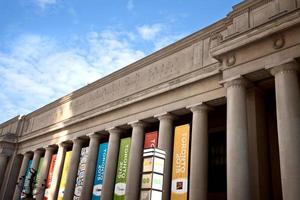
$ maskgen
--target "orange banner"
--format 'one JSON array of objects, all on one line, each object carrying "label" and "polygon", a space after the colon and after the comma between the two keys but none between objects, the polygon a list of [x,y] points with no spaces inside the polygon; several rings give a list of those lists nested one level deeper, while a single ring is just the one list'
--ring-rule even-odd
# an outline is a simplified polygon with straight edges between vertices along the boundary
[{"label": "orange banner", "polygon": [[189,160],[189,144],[190,130],[190,126],[191,125],[188,124],[184,125],[175,127],[174,142],[173,154],[173,158],[172,183],[171,196],[171,200],[187,200],[188,194],[188,174],[189,164],[188,166]]}]

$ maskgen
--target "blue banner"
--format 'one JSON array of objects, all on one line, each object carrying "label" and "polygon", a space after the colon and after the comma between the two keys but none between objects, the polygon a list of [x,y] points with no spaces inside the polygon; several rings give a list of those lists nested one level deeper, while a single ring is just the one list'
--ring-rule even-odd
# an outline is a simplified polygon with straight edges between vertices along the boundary
[{"label": "blue banner", "polygon": [[31,176],[30,171],[32,164],[32,160],[29,160],[26,171],[24,178],[24,180],[22,189],[21,198],[24,198],[26,194],[27,194],[31,191],[28,190],[30,190],[29,185],[30,187],[30,180]]},{"label": "blue banner", "polygon": [[106,157],[108,145],[108,143],[103,143],[99,145],[97,162],[95,175],[93,191],[93,195],[92,200],[101,200],[101,196],[102,186],[103,182],[105,165],[106,161]]}]

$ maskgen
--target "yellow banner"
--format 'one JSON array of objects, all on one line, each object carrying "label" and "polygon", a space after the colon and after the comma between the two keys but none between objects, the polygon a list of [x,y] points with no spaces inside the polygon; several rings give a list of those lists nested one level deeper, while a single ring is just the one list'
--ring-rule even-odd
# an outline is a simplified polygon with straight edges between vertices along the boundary
[{"label": "yellow banner", "polygon": [[58,196],[57,200],[63,200],[63,198],[65,187],[66,182],[67,178],[67,173],[69,168],[71,156],[71,151],[67,151],[69,152],[66,152],[66,154],[63,168],[61,180],[59,190]]},{"label": "yellow banner", "polygon": [[189,144],[190,130],[190,126],[191,125],[188,124],[184,125],[175,127],[174,142],[173,154],[173,158],[172,183],[171,196],[171,200],[187,200],[188,192],[188,173],[189,165],[188,167],[189,159]]}]

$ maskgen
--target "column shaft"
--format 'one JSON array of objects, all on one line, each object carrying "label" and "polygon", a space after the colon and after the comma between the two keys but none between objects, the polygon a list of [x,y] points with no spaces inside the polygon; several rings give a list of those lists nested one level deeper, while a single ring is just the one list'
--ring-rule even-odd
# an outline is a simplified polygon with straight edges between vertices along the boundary
[{"label": "column shaft", "polygon": [[64,163],[66,153],[66,149],[67,147],[65,143],[60,143],[59,145],[56,162],[54,167],[52,181],[50,188],[49,195],[49,200],[56,200],[58,196],[60,182],[62,174],[62,171]]},{"label": "column shaft", "polygon": [[246,84],[245,80],[241,79],[237,79],[224,84],[227,88],[227,200],[250,200],[250,179],[248,147],[247,134],[246,92]]},{"label": "column shaft", "polygon": [[40,174],[41,172],[40,178],[38,182],[38,188],[40,188],[40,190],[38,194],[37,195],[36,199],[39,200],[43,200],[45,190],[47,179],[48,174],[51,161],[52,156],[55,150],[55,148],[53,147],[47,147],[45,153],[44,160],[42,164],[41,170]]},{"label": "column shaft", "polygon": [[88,158],[85,169],[85,178],[84,178],[82,191],[80,199],[83,200],[88,200],[92,198],[93,186],[94,179],[96,167],[98,150],[100,141],[100,135],[96,134],[92,134],[88,137],[90,137],[89,147]]},{"label": "column shaft", "polygon": [[208,130],[207,117],[208,107],[203,104],[191,107],[191,111],[193,112],[193,122],[192,126],[191,147],[190,179],[189,200],[203,200],[207,199],[207,195],[208,159]]},{"label": "column shaft", "polygon": [[13,200],[19,200],[21,193],[22,188],[24,183],[24,178],[27,168],[29,161],[32,155],[31,153],[25,153],[24,158],[23,156],[22,164],[20,169],[18,181],[18,185],[16,186],[13,198]]},{"label": "column shaft", "polygon": [[66,182],[64,194],[63,199],[66,200],[71,200],[73,199],[76,182],[77,175],[79,162],[80,162],[80,156],[83,143],[83,140],[78,138],[74,140],[73,139],[73,144],[70,162],[71,163],[68,170],[66,178]]},{"label": "column shaft", "polygon": [[1,153],[0,158],[0,189],[4,180],[4,177],[7,165],[8,159],[8,155],[2,155]]},{"label": "column shaft", "polygon": [[37,150],[35,151],[34,152],[31,168],[33,169],[36,170],[38,169],[39,162],[42,154],[42,151],[41,150]]},{"label": "column shaft", "polygon": [[164,113],[164,114],[156,116],[159,120],[160,121],[159,126],[159,133],[158,148],[164,150],[166,154],[164,170],[163,189],[163,200],[170,200],[171,186],[172,159],[173,153],[173,136],[174,131],[173,124],[174,116],[168,113]]},{"label": "column shaft", "polygon": [[132,136],[131,140],[130,153],[128,165],[128,174],[126,184],[126,190],[125,199],[128,200],[137,200],[139,199],[140,189],[141,178],[143,155],[144,132],[144,125],[142,122],[138,121],[136,122],[130,123],[132,127]]},{"label": "column shaft", "polygon": [[116,128],[113,128],[108,130],[110,135],[109,137],[107,154],[106,163],[104,174],[104,177],[103,186],[101,198],[104,200],[112,200],[114,195],[115,180],[117,168],[118,156],[120,142],[120,138],[121,130]]},{"label": "column shaft", "polygon": [[300,68],[296,62],[292,62],[273,68],[270,72],[275,76],[276,98],[277,117],[278,135],[279,148],[280,162],[282,186],[283,198],[285,200],[294,200],[299,199],[300,195],[300,133],[300,92],[298,76],[297,72]]}]

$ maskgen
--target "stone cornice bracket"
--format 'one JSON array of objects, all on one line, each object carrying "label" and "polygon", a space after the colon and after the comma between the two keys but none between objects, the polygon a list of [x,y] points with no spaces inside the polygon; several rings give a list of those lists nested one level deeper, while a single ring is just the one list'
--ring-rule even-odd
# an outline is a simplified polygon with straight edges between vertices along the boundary
[{"label": "stone cornice bracket", "polygon": [[283,61],[284,62],[277,64],[279,65],[273,66],[268,66],[264,68],[267,70],[269,70],[272,75],[275,76],[280,73],[288,73],[292,72],[295,73],[299,73],[300,69],[299,64],[295,59],[290,59]]},{"label": "stone cornice bracket", "polygon": [[190,110],[192,110],[190,111],[194,113],[203,112],[208,112],[212,110],[213,110],[213,108],[202,102],[200,102],[200,103],[192,105],[185,107]]},{"label": "stone cornice bracket", "polygon": [[177,119],[177,116],[168,112],[163,112],[165,113],[161,113],[153,116],[155,117],[153,118],[157,118],[159,121],[164,120],[166,120],[164,119],[172,121]]},{"label": "stone cornice bracket", "polygon": [[115,127],[110,127],[112,128],[104,129],[110,134],[108,135],[116,134],[120,135],[123,131],[122,129]]},{"label": "stone cornice bracket", "polygon": [[137,127],[141,128],[145,128],[148,124],[142,121],[139,120],[135,121],[128,123],[128,125],[129,125],[133,128]]},{"label": "stone cornice bracket", "polygon": [[234,77],[218,82],[226,88],[233,87],[244,87],[249,88],[247,87],[253,86],[253,83],[247,79],[240,75],[235,77]]},{"label": "stone cornice bracket", "polygon": [[236,62],[236,58],[234,53],[232,53],[228,55],[228,58],[227,56],[225,63],[226,61],[226,66],[229,66],[227,67],[233,66]]}]

